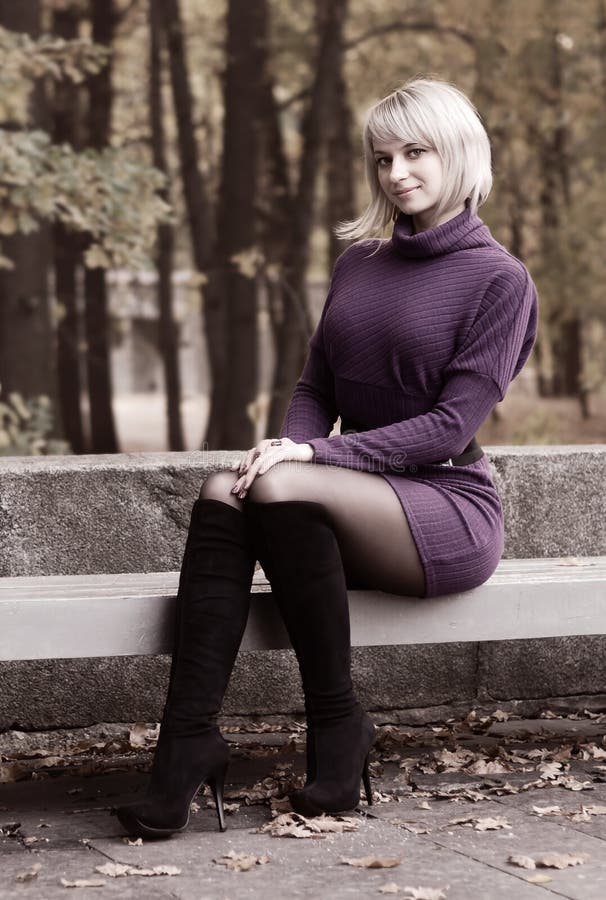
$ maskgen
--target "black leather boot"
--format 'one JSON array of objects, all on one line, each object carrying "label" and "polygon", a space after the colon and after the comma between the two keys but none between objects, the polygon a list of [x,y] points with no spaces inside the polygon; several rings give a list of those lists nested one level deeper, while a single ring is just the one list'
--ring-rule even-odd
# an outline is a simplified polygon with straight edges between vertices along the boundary
[{"label": "black leather boot", "polygon": [[309,501],[284,501],[261,503],[248,500],[243,507],[257,556],[269,580],[299,663],[308,719],[308,785],[290,796],[294,810],[304,815],[341,812],[357,807],[360,797],[360,779],[364,777],[367,801],[372,802],[368,772],[368,755],[374,741],[375,730],[371,720],[362,710],[354,694],[350,673],[351,655],[348,599],[344,572],[337,540],[325,509],[321,504]]},{"label": "black leather boot", "polygon": [[225,502],[211,499],[198,499],[194,505],[182,568],[177,601],[175,638],[169,686],[150,780],[145,798],[141,802],[118,808],[116,813],[123,826],[132,836],[164,837],[187,828],[191,801],[203,783],[208,783],[214,795],[221,831],[225,830],[223,806],[223,787],[229,756],[228,745],[220,734],[216,722],[248,618],[255,555],[250,546],[243,513]]}]

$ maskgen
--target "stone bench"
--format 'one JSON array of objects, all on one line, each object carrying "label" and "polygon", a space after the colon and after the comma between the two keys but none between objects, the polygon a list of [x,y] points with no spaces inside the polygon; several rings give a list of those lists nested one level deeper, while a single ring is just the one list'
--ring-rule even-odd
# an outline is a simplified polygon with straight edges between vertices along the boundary
[{"label": "stone bench", "polygon": [[[241,457],[236,451],[0,459],[0,674],[4,687],[0,699],[0,727],[34,728],[108,721],[156,720],[164,698],[174,599],[192,503],[204,478]],[[603,663],[606,638],[606,445],[485,448],[505,510],[505,554],[492,578],[475,590],[427,600],[400,597],[377,591],[350,591],[355,678],[366,706],[385,709],[469,704],[478,697],[602,696],[606,691]],[[255,573],[252,609],[234,682],[226,699],[227,713],[288,713],[301,708],[296,669],[287,641],[262,572]]]},{"label": "stone bench", "polygon": [[[492,577],[477,589],[426,600],[367,590],[350,590],[352,646],[389,646],[393,645],[536,638],[606,633],[606,557],[502,560]],[[179,572],[164,573],[0,578],[0,661],[17,660],[166,654],[171,652],[174,608]],[[251,613],[242,644],[242,650],[269,650],[289,648],[289,641],[271,597],[271,588],[261,569],[257,569],[253,580]]]}]

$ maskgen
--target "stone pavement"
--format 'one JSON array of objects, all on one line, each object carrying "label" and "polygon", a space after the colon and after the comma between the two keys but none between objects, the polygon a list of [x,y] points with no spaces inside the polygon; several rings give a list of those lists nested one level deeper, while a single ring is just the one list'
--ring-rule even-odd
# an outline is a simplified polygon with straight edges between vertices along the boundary
[{"label": "stone pavement", "polygon": [[[302,733],[283,727],[256,733],[240,730],[227,735],[234,744],[228,791],[228,831],[221,834],[208,795],[200,794],[187,831],[163,841],[128,844],[110,808],[138,797],[148,777],[139,770],[151,758],[142,726],[130,733],[135,755],[128,764],[118,741],[79,742],[85,756],[68,758],[37,756],[48,764],[26,779],[10,782],[11,774],[23,778],[26,772],[25,752],[11,754],[6,740],[0,742],[0,775],[6,783],[0,785],[0,900],[27,897],[55,900],[59,898],[182,898],[186,900],[239,900],[243,898],[360,898],[386,896],[456,900],[553,896],[589,900],[606,898],[606,717],[499,721],[499,715],[479,721],[471,714],[465,721],[433,727],[380,726],[373,762],[375,803],[345,817],[322,820],[272,819],[271,802],[279,816],[288,805],[277,799],[303,770]],[[374,869],[342,862],[370,857],[397,865]],[[549,867],[524,868],[509,861],[515,855],[553,864]],[[241,871],[216,862],[222,858],[235,867],[234,854],[252,856]],[[275,832],[284,823],[284,836],[258,830],[269,823]],[[99,882],[98,886],[66,887],[65,882]],[[310,832],[310,828],[335,830]]]}]

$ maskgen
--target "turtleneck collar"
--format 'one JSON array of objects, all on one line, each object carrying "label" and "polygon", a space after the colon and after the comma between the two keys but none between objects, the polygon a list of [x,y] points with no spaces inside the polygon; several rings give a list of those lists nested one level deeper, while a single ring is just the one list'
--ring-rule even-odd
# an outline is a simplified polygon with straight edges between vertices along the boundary
[{"label": "turtleneck collar", "polygon": [[426,258],[449,253],[459,250],[490,246],[494,244],[494,240],[488,228],[477,214],[472,214],[468,205],[460,214],[438,226],[413,234],[413,221],[410,215],[400,212],[394,224],[391,243],[399,254],[408,258]]}]

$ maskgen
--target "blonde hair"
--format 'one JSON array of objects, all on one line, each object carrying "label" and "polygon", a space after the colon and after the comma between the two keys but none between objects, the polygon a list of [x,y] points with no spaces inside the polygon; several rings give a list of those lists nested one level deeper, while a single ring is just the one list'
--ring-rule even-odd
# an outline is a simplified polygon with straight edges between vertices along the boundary
[{"label": "blonde hair", "polygon": [[385,195],[379,183],[373,145],[373,141],[399,140],[405,143],[419,143],[435,149],[443,165],[443,194],[435,212],[435,218],[467,201],[473,214],[487,198],[492,186],[491,155],[489,139],[476,108],[464,93],[452,84],[429,77],[415,77],[374,105],[367,112],[363,133],[363,141],[366,171],[371,197],[369,205],[358,219],[338,223],[334,230],[337,237],[348,241],[379,236],[392,217],[395,208]]}]

